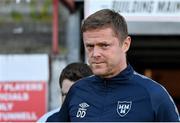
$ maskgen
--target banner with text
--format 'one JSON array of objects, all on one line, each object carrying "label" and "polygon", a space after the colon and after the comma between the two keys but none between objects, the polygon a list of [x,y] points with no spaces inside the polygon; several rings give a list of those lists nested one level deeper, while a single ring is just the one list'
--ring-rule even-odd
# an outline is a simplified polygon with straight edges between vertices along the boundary
[{"label": "banner with text", "polygon": [[112,9],[120,13],[129,21],[162,21],[175,22],[179,22],[180,20],[180,0],[97,0],[85,0],[85,18],[91,14],[101,9],[106,9],[104,8]]},{"label": "banner with text", "polygon": [[46,107],[46,95],[47,87],[46,82],[25,82],[20,82],[16,81],[18,82],[0,82],[0,121],[3,122],[9,122],[7,121],[16,122],[20,122],[25,121],[23,122],[31,121],[29,122],[36,121],[37,121],[39,117],[41,117],[44,112],[46,112],[46,109],[43,107]]}]

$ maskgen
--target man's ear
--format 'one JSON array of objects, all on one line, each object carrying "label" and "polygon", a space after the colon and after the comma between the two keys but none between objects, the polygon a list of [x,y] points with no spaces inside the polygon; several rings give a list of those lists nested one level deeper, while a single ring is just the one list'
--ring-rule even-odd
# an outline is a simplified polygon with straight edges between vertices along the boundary
[{"label": "man's ear", "polygon": [[122,48],[122,49],[124,52],[125,53],[129,50],[131,43],[131,37],[129,36],[127,36],[123,43]]}]

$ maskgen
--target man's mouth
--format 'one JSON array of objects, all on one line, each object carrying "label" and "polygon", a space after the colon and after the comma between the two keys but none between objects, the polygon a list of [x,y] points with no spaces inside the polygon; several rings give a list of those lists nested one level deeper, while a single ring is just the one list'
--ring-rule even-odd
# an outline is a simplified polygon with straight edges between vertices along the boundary
[{"label": "man's mouth", "polygon": [[103,64],[105,62],[94,62],[91,64],[98,64],[96,65],[100,64]]}]

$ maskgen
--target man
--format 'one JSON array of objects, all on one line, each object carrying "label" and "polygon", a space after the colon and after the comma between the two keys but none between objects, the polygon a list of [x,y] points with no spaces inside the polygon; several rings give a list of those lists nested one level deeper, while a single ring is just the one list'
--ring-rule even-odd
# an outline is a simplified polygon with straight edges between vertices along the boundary
[{"label": "man", "polygon": [[166,90],[161,85],[154,81],[134,71],[130,64],[127,64],[126,55],[131,43],[131,39],[128,35],[127,25],[125,19],[119,14],[115,12],[108,9],[103,9],[91,15],[84,20],[82,27],[83,40],[89,63],[94,75],[90,77],[79,80],[78,83],[75,83],[70,90],[62,106],[60,111],[56,113],[52,116],[48,118],[48,122],[54,121],[56,122],[61,121],[65,122],[69,121],[74,122],[90,122],[88,121],[99,122],[97,121],[104,122],[108,121],[111,122],[119,122],[124,121],[133,122],[168,121],[179,121],[179,115],[176,107],[172,99]]},{"label": "man", "polygon": [[[90,68],[87,64],[81,63],[72,63],[68,65],[62,70],[62,71],[59,78],[59,83],[61,90],[62,97],[62,101],[64,101],[66,95],[72,85],[78,80],[84,77],[86,77],[92,75],[92,72]],[[58,109],[55,109],[47,113],[41,117],[38,121],[39,122],[44,122],[46,121],[48,117],[57,112],[61,109],[60,108],[56,108]]]}]

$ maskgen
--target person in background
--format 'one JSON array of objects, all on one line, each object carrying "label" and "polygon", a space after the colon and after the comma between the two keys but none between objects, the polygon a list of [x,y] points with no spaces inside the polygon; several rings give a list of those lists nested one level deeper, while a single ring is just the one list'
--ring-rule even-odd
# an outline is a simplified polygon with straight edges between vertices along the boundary
[{"label": "person in background", "polygon": [[88,60],[89,63],[94,75],[80,80],[71,87],[61,108],[60,111],[54,114],[47,119],[47,122],[154,122],[152,121],[161,122],[175,122],[179,121],[179,114],[174,102],[171,97],[167,91],[163,86],[149,78],[140,74],[136,72],[127,60],[126,54],[129,49],[131,42],[131,38],[128,34],[128,30],[126,21],[123,16],[116,12],[112,10],[108,9],[103,9],[96,12],[88,17],[83,21],[81,29],[85,48]]},{"label": "person in background", "polygon": [[[88,77],[88,76],[92,75],[92,72],[90,68],[87,64],[78,62],[74,62],[76,63],[72,63],[66,66],[62,71],[59,78],[59,83],[61,90],[62,100],[63,102],[71,86],[78,80],[84,77]],[[56,108],[58,109],[55,109],[43,115],[37,122],[45,122],[49,116],[50,116],[56,112],[57,112],[61,109],[60,108]]]}]

